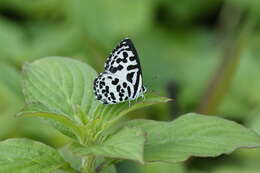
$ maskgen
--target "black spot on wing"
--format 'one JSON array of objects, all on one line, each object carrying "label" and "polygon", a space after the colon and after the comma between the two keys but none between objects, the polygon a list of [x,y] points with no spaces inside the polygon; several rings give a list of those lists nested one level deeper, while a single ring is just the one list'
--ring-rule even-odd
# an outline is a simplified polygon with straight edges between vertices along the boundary
[{"label": "black spot on wing", "polygon": [[128,63],[127,58],[125,58],[121,61],[123,61],[123,63],[127,63],[127,61]]},{"label": "black spot on wing", "polygon": [[116,88],[117,92],[120,92],[121,86],[119,84]]},{"label": "black spot on wing", "polygon": [[128,95],[130,98],[131,94],[131,90],[129,85],[127,88]]},{"label": "black spot on wing", "polygon": [[116,61],[118,63],[120,63],[122,61],[119,57]]},{"label": "black spot on wing", "polygon": [[113,67],[110,67],[109,71],[112,73],[116,73],[117,72],[117,68]]},{"label": "black spot on wing", "polygon": [[112,73],[117,73],[115,72],[120,71],[124,68],[123,67],[121,64],[116,67],[112,67],[114,66],[110,67],[109,71]]},{"label": "black spot on wing", "polygon": [[121,66],[120,64],[117,68],[118,71],[121,71],[123,68],[122,64]]},{"label": "black spot on wing", "polygon": [[127,76],[127,81],[131,82],[132,84],[133,82],[133,77],[135,73],[136,72],[130,72],[132,73],[128,73]]},{"label": "black spot on wing", "polygon": [[99,100],[103,97],[101,95],[97,95],[97,100]]},{"label": "black spot on wing", "polygon": [[123,57],[126,58],[128,57],[128,54],[125,50],[123,53]]},{"label": "black spot on wing", "polygon": [[138,68],[138,65],[130,65],[127,67],[127,70],[130,70],[128,71]]},{"label": "black spot on wing", "polygon": [[133,61],[137,59],[136,58],[135,56],[131,56],[129,59],[131,60],[129,61]]},{"label": "black spot on wing", "polygon": [[119,80],[120,79],[116,78],[111,82],[113,85],[117,85],[119,81]]},{"label": "black spot on wing", "polygon": [[110,95],[112,99],[112,100],[116,100],[114,93],[111,92]]},{"label": "black spot on wing", "polygon": [[103,104],[108,104],[108,102],[106,100],[102,100]]},{"label": "black spot on wing", "polygon": [[137,77],[136,82],[134,86],[134,92],[133,97],[135,97],[136,96],[139,84],[140,80],[139,82],[140,78],[140,74],[141,75],[139,71],[137,73]]}]

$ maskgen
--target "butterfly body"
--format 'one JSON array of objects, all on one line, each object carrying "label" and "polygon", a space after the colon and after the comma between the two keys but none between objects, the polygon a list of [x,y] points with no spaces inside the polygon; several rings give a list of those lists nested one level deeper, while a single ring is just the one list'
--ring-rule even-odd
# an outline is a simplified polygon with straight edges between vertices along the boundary
[{"label": "butterfly body", "polygon": [[143,95],[147,91],[143,85],[141,65],[140,64],[138,55],[134,46],[130,39],[126,38],[126,39],[122,40],[118,46],[114,49],[108,58],[105,64],[104,69],[105,67],[105,72],[100,73],[98,77],[94,80],[94,91],[96,98],[104,104],[115,104],[124,102],[134,100]]}]

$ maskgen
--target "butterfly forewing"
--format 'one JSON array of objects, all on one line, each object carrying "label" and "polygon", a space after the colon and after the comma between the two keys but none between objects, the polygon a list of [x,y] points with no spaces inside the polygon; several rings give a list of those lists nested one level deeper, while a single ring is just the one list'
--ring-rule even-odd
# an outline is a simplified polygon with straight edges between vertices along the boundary
[{"label": "butterfly forewing", "polygon": [[108,104],[114,104],[130,100],[133,100],[142,95],[146,91],[143,85],[142,78],[142,74],[141,67],[138,56],[137,52],[131,40],[127,38],[122,40],[118,46],[114,49],[108,58],[105,64],[105,72],[101,73],[96,79],[94,85],[94,91],[97,98],[99,100],[103,103]]}]

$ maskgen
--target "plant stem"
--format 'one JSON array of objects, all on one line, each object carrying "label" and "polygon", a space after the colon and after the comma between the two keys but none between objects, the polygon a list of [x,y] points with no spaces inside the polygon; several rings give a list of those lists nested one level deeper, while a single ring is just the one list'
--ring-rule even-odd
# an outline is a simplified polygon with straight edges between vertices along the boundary
[{"label": "plant stem", "polygon": [[95,168],[96,163],[95,156],[89,156],[85,157],[82,161],[82,166],[81,173],[96,173],[96,169]]}]

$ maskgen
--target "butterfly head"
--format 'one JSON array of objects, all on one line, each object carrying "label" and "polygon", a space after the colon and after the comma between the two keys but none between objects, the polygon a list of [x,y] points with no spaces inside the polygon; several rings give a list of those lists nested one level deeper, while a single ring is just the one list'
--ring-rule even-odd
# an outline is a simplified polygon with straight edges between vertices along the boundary
[{"label": "butterfly head", "polygon": [[144,86],[142,86],[142,93],[146,93],[147,92],[147,88]]}]

